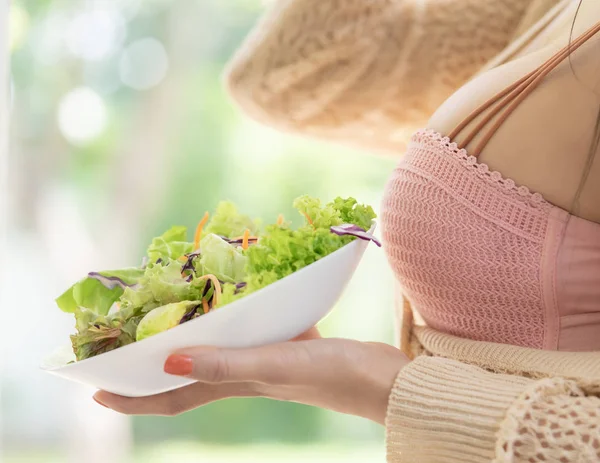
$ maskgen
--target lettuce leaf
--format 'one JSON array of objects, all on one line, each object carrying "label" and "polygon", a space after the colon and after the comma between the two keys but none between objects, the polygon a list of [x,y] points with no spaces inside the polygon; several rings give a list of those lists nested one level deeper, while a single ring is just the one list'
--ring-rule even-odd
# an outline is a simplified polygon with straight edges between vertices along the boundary
[{"label": "lettuce leaf", "polygon": [[224,201],[219,203],[214,214],[208,224],[205,230],[207,234],[211,233],[229,238],[237,237],[242,235],[246,229],[250,230],[251,235],[255,235],[258,231],[260,224],[258,220],[253,220],[248,216],[240,214],[234,204],[229,201]]},{"label": "lettuce leaf", "polygon": [[366,230],[370,230],[372,221],[376,216],[371,206],[359,205],[353,197],[345,198],[338,197],[323,207],[319,199],[305,195],[298,198],[294,202],[294,206],[307,220],[314,228],[327,228],[345,223],[356,225]]},{"label": "lettuce leaf", "polygon": [[[366,231],[370,230],[372,225],[372,221],[376,218],[376,214],[371,206],[358,204],[356,200],[352,197],[344,199],[338,196],[330,205],[339,212],[342,222],[348,224],[352,224],[362,228]],[[338,225],[332,223],[331,226]]]},{"label": "lettuce leaf", "polygon": [[159,259],[163,260],[176,259],[193,251],[193,243],[186,241],[187,228],[182,226],[174,226],[162,235],[153,239],[152,242],[147,251],[149,262],[152,264],[156,263]]},{"label": "lettuce leaf", "polygon": [[307,266],[337,250],[354,239],[353,237],[335,235],[330,232],[328,228],[313,229],[312,227],[303,227],[298,230],[292,230],[270,225],[258,245],[253,246],[247,250],[248,261],[247,272],[247,280],[248,286],[241,292],[245,294],[258,290]]},{"label": "lettuce leaf", "polygon": [[250,247],[245,253],[248,259],[246,267],[246,287],[237,292],[234,285],[225,285],[220,305],[225,305],[277,281],[303,268],[336,251],[356,238],[346,235],[339,236],[331,232],[331,228],[348,222],[353,223],[367,230],[371,228],[371,224],[376,215],[370,206],[359,205],[354,198],[337,198],[333,201],[324,205],[318,199],[303,195],[294,202],[294,206],[306,219],[305,225],[294,231],[287,226],[272,225],[267,226],[258,243]]},{"label": "lettuce leaf", "polygon": [[117,287],[121,292],[121,297],[116,297],[121,307],[115,312],[107,315],[108,311],[100,313],[85,309],[78,308],[74,311],[76,322],[77,334],[71,336],[72,345],[77,359],[82,360],[117,348],[135,342],[138,325],[145,315],[157,308],[172,303],[190,300],[200,300],[206,281],[194,278],[189,282],[182,278],[180,271],[181,265],[176,261],[168,261],[163,265],[154,265],[147,268],[135,287],[127,287],[124,291]]},{"label": "lettuce leaf", "polygon": [[120,300],[122,309],[140,309],[146,312],[160,306],[184,300],[195,300],[200,299],[206,282],[194,276],[190,282],[183,278],[181,274],[181,265],[178,261],[169,260],[160,265],[154,265],[147,268],[143,277],[139,281],[137,288],[126,288]]},{"label": "lettuce leaf", "polygon": [[322,206],[319,199],[305,195],[296,199],[293,204],[294,208],[298,210],[307,220],[307,222],[317,229],[322,228],[328,228],[333,225],[337,225],[342,224],[343,220],[339,210],[331,203]]},{"label": "lettuce leaf", "polygon": [[245,268],[248,258],[242,254],[241,248],[235,247],[225,241],[215,234],[209,234],[202,239],[200,243],[201,256],[199,260],[198,259],[200,274],[213,274],[221,281],[234,283],[244,281],[245,275]]},{"label": "lettuce leaf", "polygon": [[[124,291],[121,287],[117,286],[112,288],[108,288],[96,278],[86,277],[72,286],[60,296],[56,300],[58,307],[65,312],[72,313],[76,312],[81,308],[86,308],[97,314],[106,315],[114,303],[120,298]],[[96,272],[104,277],[116,277],[130,285],[137,284],[139,280],[144,274],[144,270],[136,268]]]},{"label": "lettuce leaf", "polygon": [[154,309],[144,316],[137,326],[136,339],[138,341],[167,330],[179,325],[183,317],[191,311],[201,307],[202,303],[197,301],[182,301],[184,302],[173,303]]},{"label": "lettuce leaf", "polygon": [[78,333],[71,336],[71,343],[77,360],[83,360],[118,348],[136,341],[135,338],[137,326],[143,315],[133,310],[121,310],[109,316],[97,315],[85,309],[80,309],[76,314]]},{"label": "lettuce leaf", "polygon": [[297,230],[274,225],[267,227],[259,242],[247,250],[248,262],[246,269],[247,275],[247,287],[236,295],[229,290],[227,296],[222,298],[223,303],[232,301],[244,295],[262,288],[299,270],[334,252],[355,239],[353,236],[339,236],[331,232],[330,228],[347,222],[351,222],[368,230],[376,215],[371,207],[359,205],[354,198],[343,199],[338,197],[333,201],[324,205],[317,199],[302,195],[294,203],[294,207],[307,218],[305,225]]}]

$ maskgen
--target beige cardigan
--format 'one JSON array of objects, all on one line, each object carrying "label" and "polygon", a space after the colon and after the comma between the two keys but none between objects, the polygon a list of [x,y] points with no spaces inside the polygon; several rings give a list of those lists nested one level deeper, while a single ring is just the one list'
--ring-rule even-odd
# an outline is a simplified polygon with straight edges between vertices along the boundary
[{"label": "beige cardigan", "polygon": [[[575,0],[276,0],[227,68],[226,81],[231,96],[250,117],[283,130],[399,154],[413,129],[424,125],[433,111],[452,93],[479,71],[499,64],[540,43],[556,21]],[[501,462],[528,463],[600,463],[600,353],[556,353],[471,341],[444,335],[415,323],[411,307],[405,302],[400,307],[402,322],[401,349],[414,359],[400,373],[391,392],[387,417],[387,456],[389,463],[478,463]]]},{"label": "beige cardigan", "polygon": [[[544,351],[491,343],[466,340],[437,332],[427,327],[403,324],[408,341],[403,343],[404,351],[414,359],[398,376],[390,396],[386,422],[387,434],[387,454],[389,462],[448,463],[487,463],[491,462],[538,463],[546,462],[585,463],[600,462],[600,352],[574,353]],[[404,318],[412,322],[409,306],[404,302],[402,309]]]}]

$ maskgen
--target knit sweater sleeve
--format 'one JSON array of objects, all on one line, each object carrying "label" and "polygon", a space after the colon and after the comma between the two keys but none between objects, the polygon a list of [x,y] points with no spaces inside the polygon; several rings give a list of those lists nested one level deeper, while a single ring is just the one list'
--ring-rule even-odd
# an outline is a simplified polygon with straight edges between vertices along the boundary
[{"label": "knit sweater sleeve", "polygon": [[389,463],[458,463],[525,463],[560,462],[579,463],[600,461],[600,398],[586,395],[574,382],[557,377],[539,380],[489,372],[477,367],[438,357],[419,357],[400,372],[390,396],[386,425],[387,429],[387,458]]},{"label": "knit sweater sleeve", "polygon": [[423,126],[436,108],[506,46],[522,26],[522,20],[533,21],[558,0],[542,0],[549,5],[531,16],[528,12],[535,0],[274,0],[227,67],[225,78],[227,87],[232,98],[245,113],[254,119],[278,129],[347,142],[376,149],[393,150],[403,146],[410,133]]}]

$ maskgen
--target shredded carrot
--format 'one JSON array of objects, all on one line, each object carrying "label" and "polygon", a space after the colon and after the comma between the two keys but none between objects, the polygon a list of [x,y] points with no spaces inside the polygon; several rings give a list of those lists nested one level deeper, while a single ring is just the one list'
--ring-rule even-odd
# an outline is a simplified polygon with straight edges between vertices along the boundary
[{"label": "shredded carrot", "polygon": [[306,218],[309,224],[314,228],[314,224],[312,220],[307,213],[303,213],[303,214]]},{"label": "shredded carrot", "polygon": [[279,214],[278,218],[277,219],[277,225],[279,226],[283,225],[284,221],[284,217],[283,214]]},{"label": "shredded carrot", "polygon": [[[228,239],[231,241],[237,241],[242,240],[244,239],[244,235],[236,237],[235,237]],[[248,241],[256,241],[260,238],[259,237],[255,236],[248,236]]]},{"label": "shredded carrot", "polygon": [[207,299],[203,299],[202,302],[203,310],[205,314],[209,312],[210,309],[207,301],[205,300]]},{"label": "shredded carrot", "polygon": [[246,248],[247,250],[249,245],[248,243],[250,234],[250,230],[248,229],[246,229],[243,236],[242,245],[242,249],[246,250]]},{"label": "shredded carrot", "polygon": [[199,223],[196,229],[194,240],[194,250],[197,250],[199,247],[202,231],[207,222],[209,218],[209,213],[207,212],[206,211],[203,217]]},{"label": "shredded carrot", "polygon": [[213,298],[214,300],[213,307],[215,307],[219,305],[222,292],[222,289],[220,283],[218,279],[215,275],[210,274],[199,277],[199,280],[210,280],[212,283],[214,287],[214,294]]}]

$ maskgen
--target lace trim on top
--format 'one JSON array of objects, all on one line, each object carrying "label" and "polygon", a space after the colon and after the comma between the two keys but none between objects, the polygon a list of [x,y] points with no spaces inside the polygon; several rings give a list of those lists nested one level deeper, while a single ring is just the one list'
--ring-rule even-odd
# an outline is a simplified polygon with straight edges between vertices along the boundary
[{"label": "lace trim on top", "polygon": [[[493,171],[485,164],[479,162],[464,149],[459,149],[456,144],[432,129],[422,129],[413,136],[406,153],[398,165],[397,169],[411,171],[428,179],[480,216],[517,235],[539,243],[543,242],[548,224],[549,213],[555,206],[548,202],[538,193],[533,193],[526,187],[516,185],[514,181],[503,177],[499,172]],[[487,187],[482,189],[482,183]]]},{"label": "lace trim on top", "polygon": [[446,136],[444,136],[432,129],[422,129],[413,136],[412,141],[423,143],[429,141],[444,148],[444,153],[449,155],[460,161],[465,167],[476,172],[478,176],[507,193],[512,195],[533,207],[546,209],[556,207],[545,200],[541,194],[536,192],[531,192],[529,188],[525,186],[518,186],[512,179],[503,177],[501,173],[497,171],[492,171],[487,164],[478,162],[477,158],[468,154],[467,150],[459,148],[457,143],[453,142]]}]

